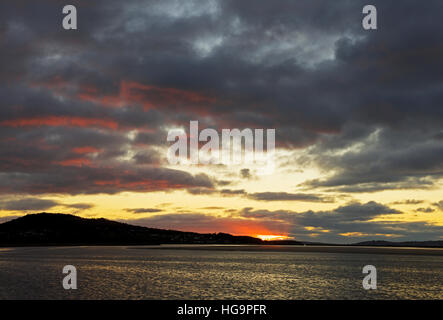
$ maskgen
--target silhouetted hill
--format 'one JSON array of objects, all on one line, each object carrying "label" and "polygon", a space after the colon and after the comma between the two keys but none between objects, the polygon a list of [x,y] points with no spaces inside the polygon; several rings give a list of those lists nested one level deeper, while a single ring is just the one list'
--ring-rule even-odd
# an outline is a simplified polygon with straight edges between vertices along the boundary
[{"label": "silhouetted hill", "polygon": [[88,219],[66,214],[40,213],[28,215],[0,224],[0,246],[65,245],[138,245],[161,244],[262,244],[261,240],[256,238],[243,236],[235,236],[223,233],[206,234],[149,228],[112,221],[105,219]]},{"label": "silhouetted hill", "polygon": [[414,241],[398,242],[394,242],[378,240],[372,240],[374,241],[370,241],[360,242],[352,245],[357,246],[375,246],[396,247],[425,247],[436,248],[443,247],[443,241]]},{"label": "silhouetted hill", "polygon": [[[0,224],[0,246],[77,245],[141,245],[164,244],[250,244],[273,245],[297,245],[320,246],[336,246],[336,244],[301,242],[293,240],[283,240],[263,241],[256,238],[245,236],[235,236],[224,233],[205,234],[158,229],[131,225],[105,219],[87,219],[72,215],[66,214],[40,213],[28,215]],[[353,244],[349,246],[369,246],[374,247],[378,246],[393,247],[443,247],[443,241],[400,242],[378,241],[367,241]]]},{"label": "silhouetted hill", "polygon": [[358,246],[381,247],[406,247],[439,248],[443,248],[443,241],[418,241],[398,242],[394,242],[378,240],[367,241],[344,245],[342,244],[325,243],[317,242],[303,242],[292,240],[274,240],[272,241],[263,241],[267,244],[274,245],[304,245],[313,247],[314,246],[329,246],[333,247],[340,246]]}]

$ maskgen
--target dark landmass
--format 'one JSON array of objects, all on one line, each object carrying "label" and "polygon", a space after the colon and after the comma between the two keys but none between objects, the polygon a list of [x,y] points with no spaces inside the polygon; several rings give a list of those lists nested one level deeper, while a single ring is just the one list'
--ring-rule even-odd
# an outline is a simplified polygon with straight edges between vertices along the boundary
[{"label": "dark landmass", "polygon": [[4,247],[11,246],[38,246],[87,245],[148,245],[171,244],[227,244],[246,245],[289,246],[330,247],[334,246],[349,247],[355,246],[380,247],[412,247],[443,248],[443,241],[402,242],[370,241],[347,245],[294,241],[296,240],[280,240],[264,241],[257,238],[246,236],[235,236],[224,233],[213,233],[207,234],[150,228],[131,225],[105,219],[87,219],[72,215],[66,214],[40,213],[28,215],[0,224],[0,246]]},{"label": "dark landmass", "polygon": [[250,252],[282,252],[305,253],[317,253],[340,254],[365,254],[410,255],[443,256],[443,248],[405,247],[365,246],[347,245],[270,245],[266,244],[260,245],[203,245],[173,245],[151,246],[139,246],[129,247],[129,249],[148,250],[153,250],[157,249],[162,250],[186,250],[207,251]]},{"label": "dark landmass", "polygon": [[39,246],[62,245],[144,245],[167,244],[261,244],[262,240],[251,237],[243,236],[233,236],[229,234],[222,233],[204,234],[157,229],[131,225],[104,219],[88,219],[66,214],[39,213],[28,215],[0,224],[0,246]]},{"label": "dark landmass", "polygon": [[426,248],[443,248],[443,241],[415,241],[395,242],[379,240],[366,241],[357,243],[344,245],[342,244],[337,244],[314,242],[301,242],[290,240],[276,240],[274,241],[266,241],[266,244],[279,245],[296,245],[319,246],[353,246],[366,247],[364,246],[373,247],[403,247]]},{"label": "dark landmass", "polygon": [[415,241],[399,242],[395,242],[376,240],[371,241],[361,242],[352,245],[355,246],[373,246],[394,247],[418,247],[439,248],[443,248],[443,241]]}]

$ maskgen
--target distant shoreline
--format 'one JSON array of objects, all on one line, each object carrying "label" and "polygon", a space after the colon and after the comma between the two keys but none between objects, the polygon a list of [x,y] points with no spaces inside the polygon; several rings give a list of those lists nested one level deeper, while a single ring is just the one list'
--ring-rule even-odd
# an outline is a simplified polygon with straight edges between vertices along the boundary
[{"label": "distant shoreline", "polygon": [[352,254],[363,254],[416,255],[439,256],[443,256],[443,248],[413,247],[393,247],[371,246],[341,245],[308,245],[304,246],[290,245],[263,245],[251,244],[247,245],[241,244],[176,244],[154,245],[84,245],[45,245],[23,246],[0,246],[0,251],[7,249],[30,248],[69,248],[92,247],[125,247],[130,250],[178,250],[201,251],[219,251],[236,252],[240,251],[251,252],[272,252],[305,253],[322,253],[341,254],[345,253]]},{"label": "distant shoreline", "polygon": [[105,219],[88,219],[66,214],[39,213],[28,215],[0,224],[0,247],[24,247],[117,246],[150,246],[163,249],[169,245],[189,248],[191,247],[199,250],[210,245],[212,249],[219,247],[225,250],[231,245],[237,245],[230,248],[246,248],[251,251],[264,250],[299,252],[307,251],[312,252],[385,252],[404,253],[405,247],[409,250],[422,250],[427,247],[427,252],[432,252],[433,248],[439,256],[442,251],[438,249],[443,247],[443,240],[431,241],[415,241],[393,242],[381,240],[374,240],[349,244],[337,244],[314,242],[308,242],[297,240],[264,240],[248,236],[237,236],[225,233],[200,233],[142,227]]},{"label": "distant shoreline", "polygon": [[145,249],[160,250],[198,250],[221,251],[238,251],[261,252],[296,252],[301,253],[305,252],[313,253],[317,252],[322,253],[346,253],[369,254],[387,254],[428,255],[443,256],[443,248],[406,247],[357,246],[353,245],[324,245],[326,246],[312,245],[301,246],[293,245],[218,245],[161,245],[159,246],[146,247],[140,246],[130,247],[130,249],[141,250]]},{"label": "distant shoreline", "polygon": [[427,246],[419,245],[415,246],[411,245],[382,245],[350,244],[332,244],[324,243],[288,244],[284,243],[280,244],[273,241],[269,243],[265,242],[258,244],[212,243],[47,243],[25,244],[0,244],[0,249],[4,248],[27,247],[82,247],[86,246],[91,247],[122,247],[124,246],[137,248],[171,249],[169,248],[188,249],[193,249],[200,250],[200,248],[227,248],[231,247],[236,248],[254,248],[266,250],[283,250],[286,248],[296,249],[291,251],[301,251],[310,250],[316,248],[320,251],[333,248],[347,248],[345,249],[360,248],[389,249],[398,249],[402,250],[409,249],[416,249],[418,250],[425,249],[429,250],[434,249],[443,251],[443,246]]}]

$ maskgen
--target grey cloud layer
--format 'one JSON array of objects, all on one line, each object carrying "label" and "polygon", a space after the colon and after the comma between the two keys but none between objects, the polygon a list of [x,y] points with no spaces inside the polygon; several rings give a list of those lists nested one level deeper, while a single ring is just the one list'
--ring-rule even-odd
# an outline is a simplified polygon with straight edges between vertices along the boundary
[{"label": "grey cloud layer", "polygon": [[261,226],[263,229],[281,233],[283,229],[288,235],[298,240],[323,242],[348,243],[377,239],[398,241],[415,239],[416,240],[432,240],[441,239],[443,227],[423,222],[403,222],[400,217],[402,212],[376,202],[360,203],[352,203],[326,211],[313,211],[299,212],[283,210],[272,211],[268,210],[259,210],[251,208],[245,208],[239,211],[235,210],[229,210],[231,216],[215,216],[202,213],[168,213],[136,219],[124,220],[127,222],[146,226],[167,227],[173,229],[190,230],[194,229],[201,230],[225,230],[230,226],[240,225],[243,223],[256,226]]},{"label": "grey cloud layer", "polygon": [[85,210],[90,209],[94,207],[94,205],[89,203],[83,203],[65,204],[61,202],[53,200],[27,197],[29,198],[11,199],[7,198],[0,200],[0,210],[17,211],[34,211],[47,210],[55,207],[60,206],[73,209]]},{"label": "grey cloud layer", "polygon": [[[443,171],[443,92],[440,83],[443,76],[442,15],[440,0],[429,0],[422,4],[415,0],[374,2],[380,14],[380,30],[366,33],[361,27],[361,10],[366,1],[310,1],[204,0],[183,1],[173,0],[131,1],[103,0],[89,2],[72,0],[79,10],[79,31],[67,33],[61,29],[61,5],[55,1],[19,1],[6,0],[0,3],[0,193],[42,194],[49,193],[89,194],[186,189],[193,194],[241,195],[262,201],[326,201],[314,190],[350,193],[402,189],[430,189],[438,187]],[[217,128],[277,128],[277,147],[305,150],[301,157],[291,159],[292,166],[316,166],[325,174],[324,178],[305,182],[306,193],[265,192],[250,194],[244,190],[215,190],[221,183],[204,174],[194,175],[178,170],[166,169],[157,148],[166,146],[166,128],[188,124],[190,120],[200,120],[203,125]],[[342,232],[358,229],[369,231],[391,232],[395,225],[362,221],[343,224],[325,214],[304,213],[303,223],[315,218],[326,227],[333,223]],[[439,230],[425,224],[402,224],[401,234]],[[354,208],[359,215],[366,217],[367,212]],[[250,179],[250,172],[243,171],[241,177]]]},{"label": "grey cloud layer", "polygon": [[[374,202],[369,202],[364,204],[358,203],[353,203],[328,211],[316,211],[299,212],[283,211],[255,210],[251,208],[245,208],[241,214],[243,217],[261,220],[263,219],[268,220],[279,221],[291,224],[290,234],[296,238],[305,240],[311,238],[317,241],[332,242],[355,242],[368,240],[376,238],[381,239],[398,241],[404,239],[427,240],[433,240],[441,238],[443,227],[423,222],[404,222],[394,217],[401,214],[401,212],[381,204]],[[387,215],[391,218],[375,221],[373,220]]]},{"label": "grey cloud layer", "polygon": [[[50,115],[90,117],[113,120],[121,126],[136,127],[148,126],[157,133],[140,133],[136,140],[155,145],[164,143],[163,124],[185,123],[191,119],[199,119],[202,111],[216,117],[211,123],[217,128],[226,125],[277,128],[277,144],[286,147],[305,147],[315,144],[312,161],[322,168],[338,172],[326,180],[310,182],[309,187],[340,187],[343,192],[403,188],[418,188],[432,185],[442,172],[442,150],[441,127],[443,121],[442,92],[436,84],[443,70],[440,57],[443,52],[440,39],[443,34],[439,1],[427,1],[426,6],[419,6],[416,1],[375,1],[382,18],[378,32],[365,32],[361,27],[363,1],[336,1],[326,4],[322,1],[197,1],[133,1],[96,1],[86,4],[75,2],[80,11],[78,32],[67,33],[60,30],[60,8],[51,1],[13,3],[9,1],[2,1],[0,37],[2,71],[0,79],[13,84],[1,92],[3,105],[1,119]],[[136,106],[143,101],[129,101],[127,107],[114,110],[94,106],[94,102],[71,100],[62,102],[29,85],[50,80],[57,77],[69,83],[63,94],[78,93],[79,87],[93,87],[99,97],[120,95],[121,81],[132,81],[146,85],[202,92],[214,98],[215,102],[202,105],[150,96],[145,98],[157,103],[156,109],[145,112]],[[159,162],[158,158],[151,152],[137,154],[134,159],[138,164]],[[324,155],[331,150],[341,151],[357,143],[364,143],[364,148],[330,157]],[[104,153],[110,156],[125,152],[123,141]],[[378,141],[369,141],[374,132],[379,132]],[[13,135],[14,129],[3,130],[3,136]],[[415,21],[403,18],[414,11]],[[40,163],[40,150],[33,154]]]}]

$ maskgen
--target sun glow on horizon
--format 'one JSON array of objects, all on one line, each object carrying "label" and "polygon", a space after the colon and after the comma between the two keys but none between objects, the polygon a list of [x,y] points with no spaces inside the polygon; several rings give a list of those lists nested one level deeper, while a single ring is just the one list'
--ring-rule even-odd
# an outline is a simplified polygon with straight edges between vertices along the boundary
[{"label": "sun glow on horizon", "polygon": [[265,241],[276,240],[289,240],[293,238],[283,235],[256,235],[254,236],[260,239]]}]

